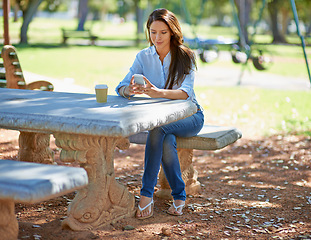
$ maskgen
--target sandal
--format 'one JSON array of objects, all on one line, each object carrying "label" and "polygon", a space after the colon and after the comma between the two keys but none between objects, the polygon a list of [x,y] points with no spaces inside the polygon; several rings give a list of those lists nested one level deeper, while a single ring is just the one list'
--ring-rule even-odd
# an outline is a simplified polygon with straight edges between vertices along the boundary
[{"label": "sandal", "polygon": [[[183,215],[182,209],[184,208],[185,204],[182,204],[178,206],[175,205],[175,202],[173,202],[172,206],[174,207],[174,211],[172,212],[168,210],[167,211],[168,214],[176,216],[180,216]],[[181,207],[181,211],[179,213],[178,209],[180,209]]]},{"label": "sandal", "polygon": [[145,206],[146,207],[141,208],[139,204],[138,205],[138,209],[142,214],[142,210],[143,211],[150,206],[151,206],[151,210],[150,214],[149,214],[145,216],[137,216],[137,211],[136,214],[136,218],[141,220],[144,219],[149,218],[153,216],[153,203],[154,205],[153,199],[150,200],[152,201]]}]

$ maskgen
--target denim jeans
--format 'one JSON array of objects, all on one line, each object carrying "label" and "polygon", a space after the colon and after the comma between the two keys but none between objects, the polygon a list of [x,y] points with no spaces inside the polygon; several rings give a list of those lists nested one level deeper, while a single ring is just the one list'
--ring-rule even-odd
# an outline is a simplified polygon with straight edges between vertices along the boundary
[{"label": "denim jeans", "polygon": [[157,178],[161,164],[169,184],[172,190],[172,195],[174,200],[181,200],[185,201],[186,197],[185,186],[182,176],[177,151],[176,137],[191,137],[197,135],[204,125],[204,116],[202,111],[198,109],[198,112],[191,116],[181,120],[150,130],[147,139],[145,153],[144,172],[142,180],[142,184],[141,195],[151,198],[153,197],[154,189],[157,183]]}]

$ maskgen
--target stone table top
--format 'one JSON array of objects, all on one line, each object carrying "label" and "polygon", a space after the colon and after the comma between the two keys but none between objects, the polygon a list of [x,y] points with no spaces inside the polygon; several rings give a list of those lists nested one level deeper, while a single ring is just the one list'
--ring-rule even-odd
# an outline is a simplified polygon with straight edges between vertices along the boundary
[{"label": "stone table top", "polygon": [[196,112],[197,108],[195,104],[188,100],[179,100],[157,99],[142,97],[134,97],[129,100],[119,96],[109,95],[107,103],[97,103],[95,94],[88,94],[57,92],[38,91],[2,88],[0,91],[0,128],[4,128],[25,131],[51,133],[58,132],[91,135],[121,137],[127,137],[136,133],[147,130],[190,116]]}]

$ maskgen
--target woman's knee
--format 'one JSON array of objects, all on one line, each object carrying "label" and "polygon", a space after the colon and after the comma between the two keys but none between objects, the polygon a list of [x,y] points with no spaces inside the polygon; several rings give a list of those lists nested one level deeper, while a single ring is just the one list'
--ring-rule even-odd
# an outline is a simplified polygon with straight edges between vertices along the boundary
[{"label": "woman's knee", "polygon": [[149,137],[153,138],[157,138],[164,135],[164,132],[162,128],[161,127],[157,127],[149,131]]},{"label": "woman's knee", "polygon": [[175,163],[175,161],[179,161],[178,158],[176,146],[176,139],[175,135],[171,134],[167,134],[165,138],[163,144],[163,150],[162,163],[166,165],[171,165]]},{"label": "woman's knee", "polygon": [[158,128],[155,128],[149,131],[148,137],[148,141],[152,146],[155,145],[159,144],[159,142],[161,142],[165,134],[164,133],[163,129],[160,127],[156,127]]},{"label": "woman's knee", "polygon": [[176,149],[177,146],[176,141],[176,136],[172,134],[169,134],[165,136],[163,144],[163,148],[164,150],[166,149],[170,150],[172,149]]}]

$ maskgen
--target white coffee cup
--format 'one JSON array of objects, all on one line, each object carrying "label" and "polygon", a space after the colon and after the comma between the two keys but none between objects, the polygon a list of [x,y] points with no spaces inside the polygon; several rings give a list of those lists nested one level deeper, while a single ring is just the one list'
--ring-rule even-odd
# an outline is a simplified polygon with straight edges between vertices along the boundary
[{"label": "white coffee cup", "polygon": [[108,88],[109,87],[105,84],[99,84],[95,86],[96,100],[99,103],[103,103],[107,102]]}]

